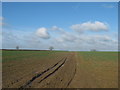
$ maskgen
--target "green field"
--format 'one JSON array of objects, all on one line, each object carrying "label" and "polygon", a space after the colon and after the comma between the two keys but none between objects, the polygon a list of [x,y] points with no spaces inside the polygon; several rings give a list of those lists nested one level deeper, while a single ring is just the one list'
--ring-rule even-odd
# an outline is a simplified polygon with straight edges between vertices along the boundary
[{"label": "green field", "polygon": [[43,58],[41,57],[45,58],[46,56],[50,58],[51,58],[53,54],[58,54],[61,52],[59,51],[52,52],[50,51],[4,51],[2,52],[3,62],[14,60],[24,60],[24,58],[28,57],[28,58],[32,57],[33,59],[33,57],[38,58]]},{"label": "green field", "polygon": [[[44,71],[46,71],[43,75],[38,77],[32,81],[32,84],[26,85],[26,87],[39,88],[64,88],[68,87],[69,88],[117,88],[118,86],[118,53],[116,52],[77,52],[57,51],[3,51],[2,54],[2,58],[3,58],[2,62],[3,72],[3,87],[8,88],[20,88],[21,86],[25,86],[26,83],[31,80],[31,79]],[[37,82],[39,82],[42,80],[42,79],[44,80],[40,83]],[[46,78],[44,77],[49,76]]]},{"label": "green field", "polygon": [[75,89],[75,87],[84,88],[114,88],[118,87],[118,53],[116,52],[77,52],[77,69],[78,69],[75,77],[70,87],[74,87]]},{"label": "green field", "polygon": [[117,61],[118,59],[118,52],[79,52],[79,54],[81,54],[85,59],[86,60],[92,59],[95,60],[93,59],[98,60],[103,61],[101,60],[105,61],[107,60],[110,61],[112,60]]}]

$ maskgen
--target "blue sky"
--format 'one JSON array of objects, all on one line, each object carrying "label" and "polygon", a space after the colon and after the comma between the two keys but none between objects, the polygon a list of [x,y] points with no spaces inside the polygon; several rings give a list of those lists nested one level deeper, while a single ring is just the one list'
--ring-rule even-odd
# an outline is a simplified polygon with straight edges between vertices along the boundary
[{"label": "blue sky", "polygon": [[41,2],[19,2],[13,3],[6,2],[2,3],[2,8],[3,28],[3,48],[14,48],[18,45],[22,48],[27,48],[44,49],[48,49],[49,46],[54,46],[55,49],[72,50],[89,50],[94,48],[100,50],[117,50],[118,40],[117,41],[118,27],[118,11],[117,2],[102,2],[104,3],[96,2],[78,2],[55,2],[45,2],[47,3]]}]

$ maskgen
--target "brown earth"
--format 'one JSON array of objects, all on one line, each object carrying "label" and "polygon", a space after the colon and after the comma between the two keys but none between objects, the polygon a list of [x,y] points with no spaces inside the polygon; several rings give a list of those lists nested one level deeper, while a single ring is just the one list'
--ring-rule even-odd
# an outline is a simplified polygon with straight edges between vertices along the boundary
[{"label": "brown earth", "polygon": [[[35,87],[39,88],[43,87],[41,88],[62,88],[60,87],[65,88],[67,88],[71,82],[75,74],[76,65],[75,67],[76,63],[73,61],[75,60],[74,55],[74,53],[71,53],[67,56],[66,61],[62,66],[61,68],[48,78],[44,80],[41,82],[40,83],[40,78],[39,78],[35,81],[31,87],[32,87],[36,88]],[[50,72],[52,72],[51,70]]]},{"label": "brown earth", "polygon": [[[28,57],[29,56],[34,54],[30,54],[26,55],[27,57],[27,58],[22,58],[22,61],[14,61],[16,60],[5,62],[3,64],[3,88],[117,88],[118,86],[118,69],[117,62],[111,60],[111,61],[98,60],[96,59],[101,59],[96,57],[90,56],[91,57],[87,60],[81,53],[77,52],[61,52],[63,53],[50,54],[50,55],[38,58],[39,57]],[[8,57],[3,57],[3,59],[8,58],[13,58],[10,56],[6,56]],[[29,63],[28,61],[29,59]]]},{"label": "brown earth", "polygon": [[[3,63],[3,73],[2,84],[3,88],[31,88],[29,87],[36,88],[40,88],[49,87],[53,88],[58,87],[67,87],[71,81],[71,80],[74,76],[75,67],[76,63],[74,61],[74,53],[67,52],[64,52],[56,54],[54,53],[52,56],[51,54],[46,57],[40,57],[40,61],[38,57],[32,57],[22,58],[22,60],[18,60],[8,61]],[[12,58],[9,56],[7,57],[3,57],[3,61],[6,58]],[[30,55],[25,55],[28,56]],[[14,57],[16,57],[15,55]]]}]

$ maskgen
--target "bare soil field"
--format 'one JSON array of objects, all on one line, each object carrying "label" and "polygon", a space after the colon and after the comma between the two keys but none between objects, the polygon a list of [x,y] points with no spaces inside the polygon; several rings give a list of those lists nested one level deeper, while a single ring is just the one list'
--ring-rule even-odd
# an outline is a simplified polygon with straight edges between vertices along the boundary
[{"label": "bare soil field", "polygon": [[117,88],[118,86],[118,53],[116,52],[77,52],[57,51],[23,51],[25,50],[19,51],[10,51],[4,50],[2,56],[3,57],[2,64],[2,87],[5,88]]},{"label": "bare soil field", "polygon": [[38,88],[49,87],[53,88],[58,87],[67,87],[69,84],[71,80],[74,76],[75,66],[76,65],[74,61],[74,53],[69,52],[45,51],[36,51],[38,52],[32,51],[3,51],[3,65],[2,80],[3,88],[30,88],[28,87],[34,88]]}]

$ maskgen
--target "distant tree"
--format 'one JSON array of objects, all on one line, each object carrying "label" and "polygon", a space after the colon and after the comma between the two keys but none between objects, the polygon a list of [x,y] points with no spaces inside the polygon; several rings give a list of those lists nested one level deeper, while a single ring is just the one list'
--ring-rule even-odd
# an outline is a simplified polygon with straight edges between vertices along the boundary
[{"label": "distant tree", "polygon": [[17,51],[19,48],[19,46],[16,46]]},{"label": "distant tree", "polygon": [[49,48],[51,51],[55,48],[51,46]]},{"label": "distant tree", "polygon": [[95,49],[91,49],[91,51],[98,51]]}]

